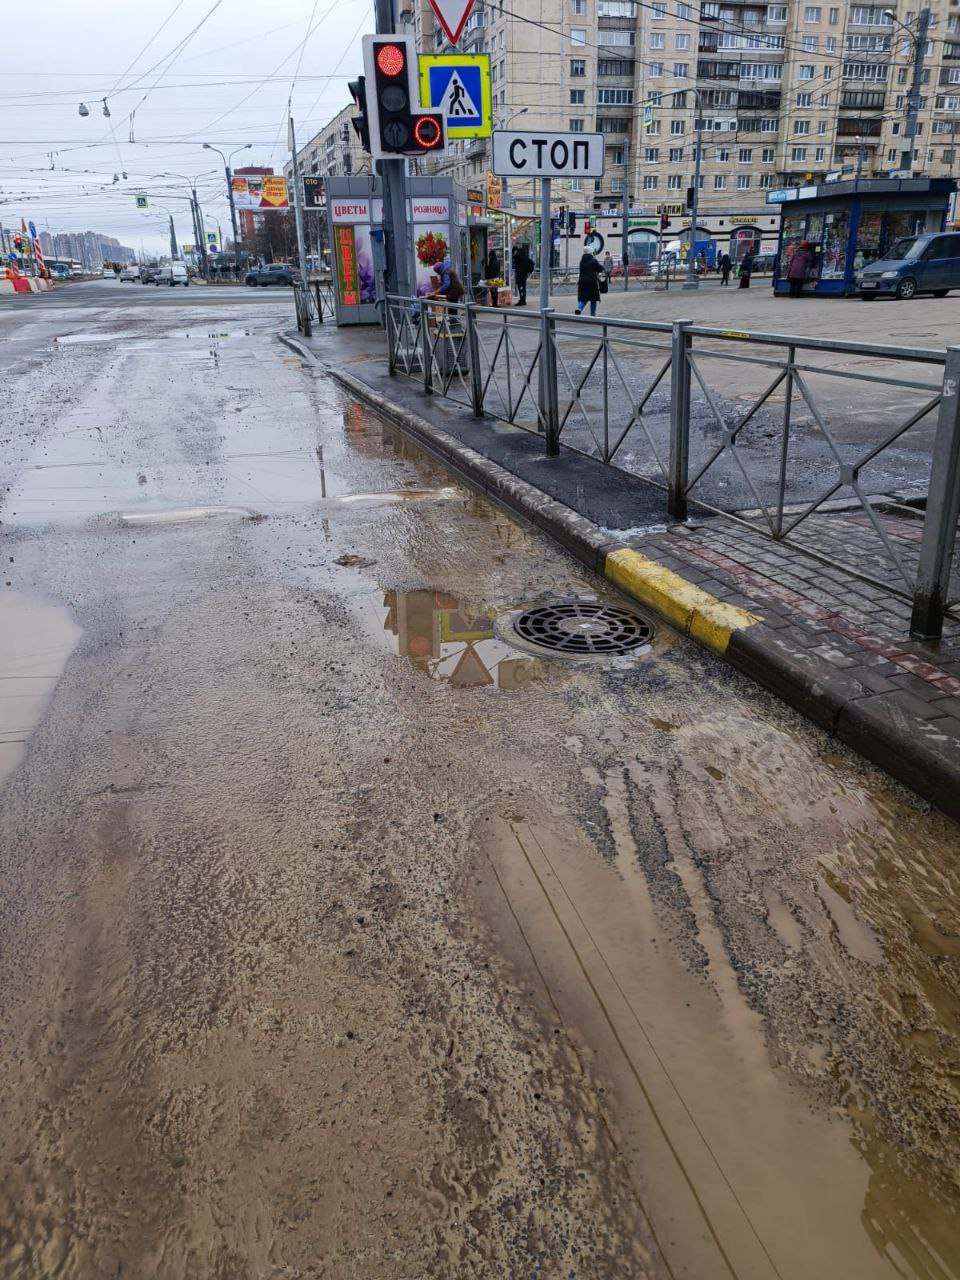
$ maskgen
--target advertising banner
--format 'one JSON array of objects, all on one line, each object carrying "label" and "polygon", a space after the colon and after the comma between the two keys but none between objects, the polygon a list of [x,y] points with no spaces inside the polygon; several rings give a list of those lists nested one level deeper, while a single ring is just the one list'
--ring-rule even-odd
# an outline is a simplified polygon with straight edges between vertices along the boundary
[{"label": "advertising banner", "polygon": [[240,176],[234,175],[231,182],[235,208],[264,211],[288,209],[289,205],[286,178],[282,175],[261,175]]},{"label": "advertising banner", "polygon": [[372,303],[376,301],[376,294],[370,225],[365,224],[339,223],[334,226],[334,254],[339,300],[343,306],[358,306],[363,303]]}]

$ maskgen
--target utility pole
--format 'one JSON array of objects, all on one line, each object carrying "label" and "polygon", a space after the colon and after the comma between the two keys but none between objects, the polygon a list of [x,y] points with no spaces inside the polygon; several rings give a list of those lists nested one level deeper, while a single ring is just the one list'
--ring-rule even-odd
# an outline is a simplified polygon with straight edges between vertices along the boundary
[{"label": "utility pole", "polygon": [[305,284],[307,280],[307,265],[302,201],[303,195],[303,187],[298,164],[294,123],[288,100],[288,145],[291,151],[293,168],[293,191],[299,266],[302,280]]},{"label": "utility pole", "polygon": [[195,185],[192,190],[192,201],[197,238],[196,243],[198,247],[202,275],[206,281],[210,278],[203,225],[203,217]]},{"label": "utility pole", "polygon": [[[407,227],[405,165],[404,158],[379,160],[379,169],[383,186],[386,273],[388,292],[409,297],[412,292],[410,277],[410,238]],[[393,0],[375,0],[375,29],[377,34],[393,34],[395,30]],[[374,101],[373,110],[378,109]]]},{"label": "utility pole", "polygon": [[928,31],[931,19],[931,12],[929,8],[924,8],[919,11],[916,32],[913,36],[914,45],[913,72],[911,85],[907,100],[905,127],[905,145],[901,157],[901,171],[905,170],[908,177],[912,173],[914,160],[913,155],[915,144],[920,104],[923,66]]},{"label": "utility pole", "polygon": [[687,277],[682,286],[684,290],[694,290],[699,288],[699,281],[696,272],[696,241],[698,217],[698,201],[701,171],[702,137],[702,103],[700,90],[694,87],[693,92],[695,103],[694,134],[695,161],[692,199],[690,204],[691,220],[690,249],[688,259]]},{"label": "utility pole", "polygon": [[171,261],[176,261],[178,257],[176,236],[173,216],[171,212],[169,216],[169,228],[171,257]]},{"label": "utility pole", "polygon": [[630,150],[629,139],[624,139],[624,173],[623,210],[621,256],[624,269],[624,291],[628,291],[629,271],[629,225],[630,195]]}]

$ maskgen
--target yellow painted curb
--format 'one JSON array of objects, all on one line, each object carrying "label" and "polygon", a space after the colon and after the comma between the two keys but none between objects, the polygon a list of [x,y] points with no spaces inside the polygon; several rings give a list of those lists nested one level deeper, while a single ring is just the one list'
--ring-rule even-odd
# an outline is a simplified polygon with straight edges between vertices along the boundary
[{"label": "yellow painted curb", "polygon": [[628,547],[610,553],[606,556],[604,572],[608,579],[642,603],[654,609],[677,628],[718,654],[725,653],[733,632],[758,624],[762,619],[744,609],[724,603],[655,561]]}]

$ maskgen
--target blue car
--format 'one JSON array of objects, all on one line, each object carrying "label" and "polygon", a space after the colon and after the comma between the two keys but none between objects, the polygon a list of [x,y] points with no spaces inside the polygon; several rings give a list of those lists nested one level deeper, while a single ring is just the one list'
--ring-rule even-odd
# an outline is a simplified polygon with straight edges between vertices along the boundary
[{"label": "blue car", "polygon": [[917,235],[899,240],[884,259],[867,264],[862,271],[860,282],[860,297],[867,301],[879,296],[894,296],[901,299],[911,299],[920,293],[930,293],[937,297],[944,297],[952,289],[960,289],[960,231]]}]

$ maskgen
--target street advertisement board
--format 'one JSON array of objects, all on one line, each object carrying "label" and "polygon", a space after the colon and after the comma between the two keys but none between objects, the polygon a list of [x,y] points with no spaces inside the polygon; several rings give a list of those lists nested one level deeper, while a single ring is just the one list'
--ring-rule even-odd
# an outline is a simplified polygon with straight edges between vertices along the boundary
[{"label": "street advertisement board", "polygon": [[355,307],[365,303],[376,303],[376,289],[370,218],[370,202],[364,199],[335,201],[332,207],[334,262],[339,302],[344,306]]},{"label": "street advertisement board", "polygon": [[266,211],[288,209],[289,203],[286,178],[282,175],[256,175],[242,176],[234,175],[231,182],[235,207],[239,209]]}]

